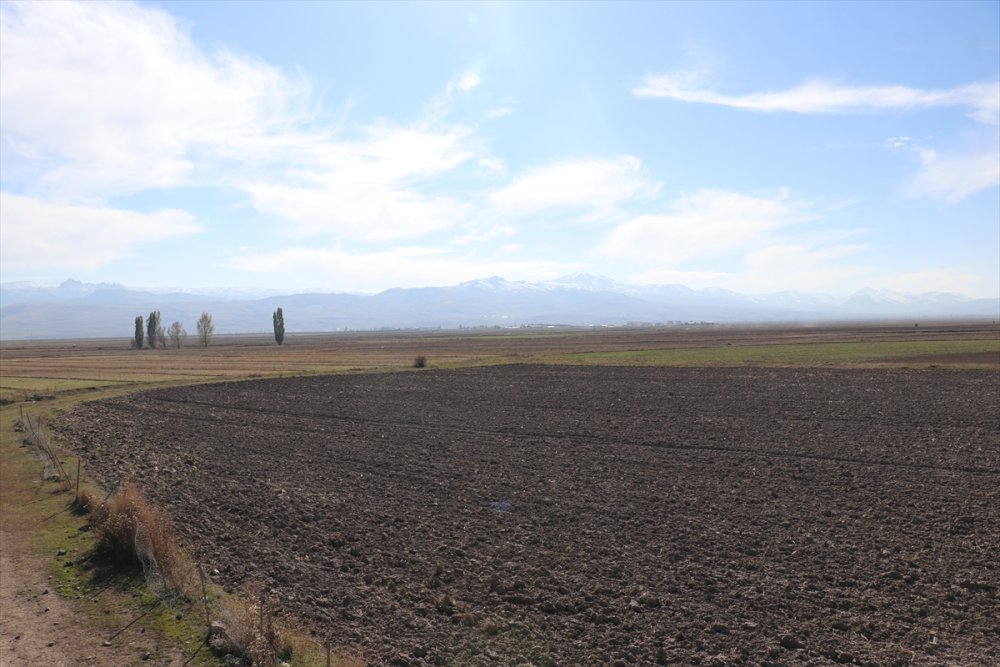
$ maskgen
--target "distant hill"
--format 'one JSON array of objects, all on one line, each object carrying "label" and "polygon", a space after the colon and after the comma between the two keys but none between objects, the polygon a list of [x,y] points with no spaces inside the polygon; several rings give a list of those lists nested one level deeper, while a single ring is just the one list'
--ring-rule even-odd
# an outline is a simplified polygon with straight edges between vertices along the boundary
[{"label": "distant hill", "polygon": [[495,276],[446,287],[396,288],[372,295],[315,292],[283,295],[271,290],[148,291],[115,284],[89,284],[70,279],[55,287],[16,283],[0,284],[0,335],[1,339],[131,337],[134,318],[160,309],[165,326],[178,319],[192,335],[202,310],[212,314],[217,333],[270,333],[272,312],[281,305],[289,332],[476,326],[561,325],[622,325],[632,323],[720,322],[774,322],[884,319],[977,318],[1000,319],[1000,299],[972,299],[949,293],[908,294],[866,289],[844,298],[788,291],[765,295],[747,295],[719,288],[696,290],[680,285],[624,285],[600,276],[580,274],[544,282],[509,281]]}]

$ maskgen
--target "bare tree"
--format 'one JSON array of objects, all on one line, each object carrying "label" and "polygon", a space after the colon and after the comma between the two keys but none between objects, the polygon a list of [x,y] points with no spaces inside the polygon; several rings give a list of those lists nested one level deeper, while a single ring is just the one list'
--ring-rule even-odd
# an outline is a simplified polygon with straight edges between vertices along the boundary
[{"label": "bare tree", "polygon": [[171,343],[175,348],[180,349],[187,335],[187,332],[179,321],[176,321],[171,324],[168,330],[168,336]]},{"label": "bare tree", "polygon": [[208,312],[203,312],[197,323],[197,328],[199,340],[202,347],[207,347],[214,333],[214,325],[212,321],[212,317]]}]

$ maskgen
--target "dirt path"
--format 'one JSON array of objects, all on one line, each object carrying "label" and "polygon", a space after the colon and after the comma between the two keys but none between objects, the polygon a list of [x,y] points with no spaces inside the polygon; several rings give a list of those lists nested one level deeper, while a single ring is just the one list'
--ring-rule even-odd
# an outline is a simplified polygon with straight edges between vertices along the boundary
[{"label": "dirt path", "polygon": [[24,536],[4,530],[0,535],[3,547],[0,557],[0,635],[2,642],[0,649],[0,665],[7,667],[49,665],[53,667],[83,665],[131,665],[142,661],[142,652],[129,642],[119,642],[109,646],[103,646],[105,637],[87,624],[82,624],[73,601],[62,598],[56,591],[44,559],[18,552],[17,543]]},{"label": "dirt path", "polygon": [[14,430],[15,412],[5,409],[0,417],[0,667],[71,666],[182,665],[185,658],[152,624],[136,623],[106,645],[108,638],[135,618],[139,605],[130,592],[102,591],[97,598],[87,582],[87,575],[68,568],[62,571],[55,569],[84,554],[90,549],[89,533],[78,530],[85,520],[65,512],[73,491],[58,493],[53,482],[38,483],[42,462],[30,456],[21,445],[22,436]]}]

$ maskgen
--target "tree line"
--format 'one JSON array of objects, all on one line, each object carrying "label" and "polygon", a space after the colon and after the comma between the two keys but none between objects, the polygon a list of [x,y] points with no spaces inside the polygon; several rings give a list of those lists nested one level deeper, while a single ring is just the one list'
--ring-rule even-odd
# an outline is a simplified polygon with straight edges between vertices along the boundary
[{"label": "tree line", "polygon": [[[151,311],[145,319],[140,315],[136,316],[134,336],[131,342],[133,349],[143,349],[145,344],[150,350],[158,347],[165,348],[169,345],[178,349],[182,347],[188,335],[180,321],[175,321],[165,330],[162,325],[160,311]],[[211,315],[207,312],[203,312],[196,324],[199,344],[203,347],[208,347],[215,330]],[[285,330],[283,310],[280,306],[272,315],[274,338],[278,345],[282,345],[284,341]]]}]

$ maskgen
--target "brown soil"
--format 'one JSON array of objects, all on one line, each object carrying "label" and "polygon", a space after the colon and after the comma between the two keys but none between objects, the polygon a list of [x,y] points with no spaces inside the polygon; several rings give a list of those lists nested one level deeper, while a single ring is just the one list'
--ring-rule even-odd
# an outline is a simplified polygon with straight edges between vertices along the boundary
[{"label": "brown soil", "polygon": [[464,370],[287,379],[160,390],[85,405],[63,419],[63,429],[107,488],[134,477],[153,500],[166,506],[217,581],[233,588],[254,580],[268,587],[272,601],[334,644],[360,647],[374,664],[729,664],[992,665],[1000,661],[1000,512],[1000,379],[995,372],[624,368],[504,366]]},{"label": "brown soil", "polygon": [[894,360],[897,364],[937,364],[945,366],[980,365],[994,365],[1000,368],[1000,352],[983,351],[981,352],[929,355],[922,355],[898,358]]}]

